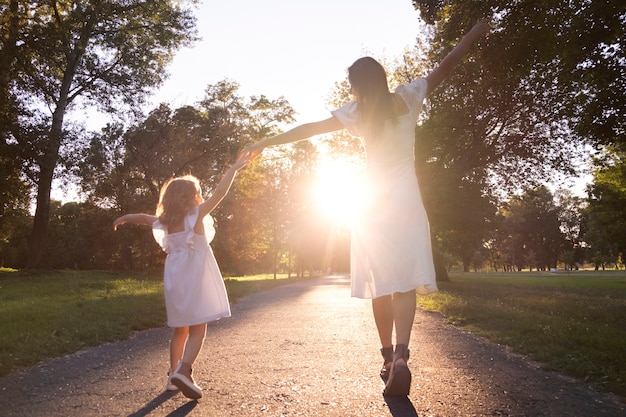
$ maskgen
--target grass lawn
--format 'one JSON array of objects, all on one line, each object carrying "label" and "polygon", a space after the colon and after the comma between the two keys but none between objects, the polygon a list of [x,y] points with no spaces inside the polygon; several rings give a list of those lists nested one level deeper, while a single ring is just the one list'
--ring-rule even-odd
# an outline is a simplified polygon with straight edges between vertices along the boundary
[{"label": "grass lawn", "polygon": [[558,371],[589,382],[599,389],[626,397],[626,271],[578,271],[567,273],[550,273],[534,272],[481,274],[477,273],[450,274],[451,282],[439,283],[440,292],[431,296],[418,297],[418,302],[424,309],[442,312],[450,322],[502,344],[543,364],[545,369]]},{"label": "grass lawn", "polygon": [[[129,338],[133,332],[167,325],[161,271],[150,273],[139,273],[96,271],[84,271],[22,272],[0,268],[0,375],[5,375],[19,367],[32,365],[46,358],[57,357],[88,347]],[[248,294],[269,289],[303,279],[291,278],[286,280],[286,275],[279,275],[276,280],[270,274],[241,278],[227,278],[225,282],[231,303]]]}]

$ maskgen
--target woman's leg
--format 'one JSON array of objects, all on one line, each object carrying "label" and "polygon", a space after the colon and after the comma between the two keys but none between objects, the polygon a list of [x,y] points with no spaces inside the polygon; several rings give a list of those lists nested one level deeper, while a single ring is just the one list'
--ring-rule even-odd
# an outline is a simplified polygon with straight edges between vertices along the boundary
[{"label": "woman's leg", "polygon": [[403,293],[394,293],[392,297],[393,313],[393,320],[395,325],[396,335],[396,345],[404,345],[408,348],[416,310],[416,295],[415,290]]},{"label": "woman's leg", "polygon": [[382,348],[380,350],[383,357],[383,365],[380,371],[380,378],[386,383],[388,379],[393,357],[392,332],[393,334],[393,315],[392,296],[383,296],[372,300],[373,313]]},{"label": "woman's leg", "polygon": [[175,370],[179,362],[182,358],[189,332],[189,327],[181,327],[177,328],[174,328],[174,330],[170,344],[170,374]]},{"label": "woman's leg", "polygon": [[415,314],[416,304],[416,295],[414,290],[403,293],[393,293],[392,298],[393,311],[396,339],[396,345],[392,364],[383,394],[385,396],[399,397],[408,395],[410,390],[411,382],[411,373],[407,365],[407,361],[409,356],[409,351],[408,347]]},{"label": "woman's leg", "polygon": [[384,296],[372,299],[372,305],[375,322],[381,344],[383,348],[392,346],[392,336],[394,320],[394,313],[392,301],[392,296]]}]

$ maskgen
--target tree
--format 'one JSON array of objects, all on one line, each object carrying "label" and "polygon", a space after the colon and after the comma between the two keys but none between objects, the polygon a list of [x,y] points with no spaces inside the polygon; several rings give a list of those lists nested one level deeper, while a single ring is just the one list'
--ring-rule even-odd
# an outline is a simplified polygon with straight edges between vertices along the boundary
[{"label": "tree", "polygon": [[562,261],[571,268],[575,268],[579,264],[583,263],[585,259],[585,251],[586,245],[583,239],[583,215],[586,205],[585,199],[575,195],[569,190],[559,190],[555,195],[556,199],[556,203],[559,208],[559,216],[561,228],[566,245],[562,254]]},{"label": "tree", "polygon": [[[39,134],[29,137],[22,136],[23,126],[30,126],[29,120],[19,119],[20,129],[12,129],[5,138],[5,143],[15,141],[24,149],[34,150],[23,162],[32,163],[37,194],[37,201],[30,247],[30,266],[42,266],[42,252],[45,247],[50,213],[50,191],[62,148],[68,141],[65,119],[68,112],[76,106],[92,104],[107,112],[114,113],[126,109],[137,109],[152,88],[159,85],[166,74],[164,69],[177,48],[193,41],[195,20],[189,10],[184,8],[185,2],[161,0],[151,1],[130,0],[126,1],[86,1],[12,2],[4,9],[2,23],[12,29],[7,51],[10,79],[9,89],[20,105],[39,117],[41,129],[31,129]],[[6,101],[6,90],[1,92]]]},{"label": "tree", "polygon": [[[268,167],[257,161],[238,175],[234,188],[216,210],[214,215],[220,231],[216,237],[214,249],[221,267],[225,270],[238,274],[253,271],[268,254],[271,240],[269,233],[268,214],[273,213],[270,207],[266,205],[268,199],[274,207],[278,207],[285,201],[277,196],[272,201],[272,184],[268,182]],[[208,118],[219,125],[219,135],[225,142],[235,144],[237,152],[245,145],[258,138],[279,133],[279,124],[293,122],[294,110],[283,97],[273,100],[263,96],[253,96],[246,100],[238,95],[238,84],[232,81],[224,80],[206,89],[206,98],[200,102]],[[268,264],[264,271],[272,269]],[[279,232],[275,230],[275,238]],[[272,214],[272,218],[279,215]]]},{"label": "tree", "polygon": [[593,175],[593,184],[588,187],[587,207],[584,216],[584,241],[588,244],[597,267],[607,262],[616,264],[623,263],[626,252],[626,154],[621,147],[608,147],[605,153],[595,160],[596,168]]},{"label": "tree", "polygon": [[[521,0],[510,2],[486,1],[482,2],[414,0],[413,4],[426,22],[434,27],[429,55],[421,49],[403,60],[396,71],[396,77],[406,80],[425,73],[445,56],[459,37],[481,18],[490,16],[493,27],[491,35],[479,43],[444,83],[431,95],[424,108],[424,120],[416,130],[416,157],[418,173],[434,231],[443,243],[456,240],[457,234],[465,229],[469,236],[487,238],[494,207],[518,190],[532,190],[549,178],[574,175],[585,144],[611,142],[623,135],[624,81],[624,19],[626,8],[622,2],[612,1],[537,2]],[[462,243],[467,255],[480,241]],[[485,225],[473,233],[467,226]],[[482,207],[470,214],[468,207]],[[482,199],[490,200],[482,205],[476,204]],[[457,190],[468,191],[458,196]],[[588,27],[593,34],[586,37]]]},{"label": "tree", "polygon": [[506,208],[501,213],[503,220],[500,224],[501,228],[496,243],[503,252],[509,251],[506,258],[510,264],[520,270],[525,267],[536,268],[542,270],[556,268],[558,257],[563,247],[563,239],[560,227],[559,210],[554,201],[552,193],[544,186],[540,186],[534,189],[526,191],[522,195],[511,198]]},{"label": "tree", "polygon": [[0,39],[0,181],[3,185],[0,191],[0,230],[9,226],[5,225],[7,212],[14,208],[22,208],[28,204],[28,188],[20,172],[21,164],[18,157],[19,150],[16,142],[10,139],[9,132],[15,128],[18,112],[18,106],[12,90],[11,82],[12,70],[15,65],[18,55],[18,31],[19,27],[18,0],[13,0],[0,6],[0,30],[3,35]]},{"label": "tree", "polygon": [[[437,21],[443,47],[460,27],[467,27],[480,18],[490,17],[493,23],[492,35],[486,43],[488,51],[482,56],[489,63],[488,71],[499,88],[491,93],[504,98],[516,92],[528,91],[539,99],[536,105],[556,121],[563,118],[574,122],[569,126],[583,137],[605,144],[623,141],[625,114],[623,104],[626,98],[626,68],[625,33],[626,3],[617,0],[550,2],[538,2],[527,0],[504,2],[493,0],[474,2],[463,1],[413,0],[414,7],[419,10],[423,19],[431,24]],[[508,108],[514,109],[520,101],[512,100]],[[504,111],[508,106],[500,106]],[[511,98],[524,98],[516,95]]]},{"label": "tree", "polygon": [[32,221],[32,217],[26,209],[17,208],[5,210],[0,218],[0,266],[16,268],[23,268],[27,263],[28,235]]},{"label": "tree", "polygon": [[[90,147],[80,156],[81,164],[82,192],[96,205],[119,212],[154,212],[161,187],[170,177],[191,174],[200,179],[205,196],[215,186],[241,149],[255,138],[277,131],[277,121],[291,121],[294,111],[283,98],[271,100],[263,96],[246,99],[238,95],[238,83],[226,80],[207,86],[205,97],[195,106],[186,106],[174,110],[162,103],[141,122],[126,129],[118,125],[110,125],[92,137]],[[268,252],[262,240],[267,237],[267,225],[260,219],[269,212],[262,209],[261,199],[268,194],[257,180],[267,170],[256,163],[240,172],[231,191],[212,214],[215,219],[217,233],[212,245],[221,267],[228,273],[242,274],[253,269],[253,264]],[[116,256],[122,266],[131,267],[131,260],[139,261],[138,267],[158,263],[160,252],[148,234],[120,231],[117,240],[119,244]]]},{"label": "tree", "polygon": [[[223,113],[216,114],[189,106],[173,110],[163,104],[148,115],[143,122],[126,130],[110,126],[104,129],[102,134],[95,135],[88,153],[83,158],[82,172],[84,191],[94,203],[124,212],[154,212],[161,188],[166,181],[172,177],[191,174],[200,179],[204,192],[208,193],[217,183],[244,144],[244,138],[237,138],[224,127]],[[135,233],[119,234],[125,248],[132,247],[135,253],[147,260],[141,263],[149,264],[156,260],[160,252],[147,233],[137,237]],[[230,119],[230,129],[234,126]]]},{"label": "tree", "polygon": [[113,231],[111,225],[115,217],[112,212],[98,207],[90,203],[84,203],[70,202],[62,205],[58,202],[53,201],[50,225],[50,242],[46,250],[46,263],[54,268],[91,269],[105,269],[113,266],[116,258],[115,253],[117,233]]}]

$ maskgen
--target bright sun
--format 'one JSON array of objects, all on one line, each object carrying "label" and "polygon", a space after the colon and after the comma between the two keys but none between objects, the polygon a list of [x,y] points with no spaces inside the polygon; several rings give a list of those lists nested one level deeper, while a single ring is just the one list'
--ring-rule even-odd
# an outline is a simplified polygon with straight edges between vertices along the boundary
[{"label": "bright sun", "polygon": [[333,222],[337,226],[349,226],[359,203],[360,189],[360,170],[352,164],[345,161],[328,158],[324,158],[320,163],[317,170],[317,184],[314,191],[317,204],[319,210],[322,215]]}]

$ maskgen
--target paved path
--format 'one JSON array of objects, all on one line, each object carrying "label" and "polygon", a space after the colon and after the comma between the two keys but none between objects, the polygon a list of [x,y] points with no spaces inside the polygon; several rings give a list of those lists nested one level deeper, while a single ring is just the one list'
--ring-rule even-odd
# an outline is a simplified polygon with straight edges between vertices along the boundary
[{"label": "paved path", "polygon": [[439,315],[417,311],[410,364],[415,374],[411,392],[407,399],[386,400],[381,396],[382,384],[377,374],[381,361],[369,301],[350,298],[348,279],[335,276],[285,286],[244,298],[233,307],[233,317],[210,326],[204,348],[194,370],[197,382],[204,387],[205,397],[199,401],[190,401],[180,394],[164,392],[170,329],[157,329],[140,332],[129,340],[93,348],[0,378],[0,416],[133,416],[277,416],[422,416],[532,416],[578,417],[626,416],[625,405],[612,396],[597,393],[570,379],[544,372],[503,348],[448,325]]}]

